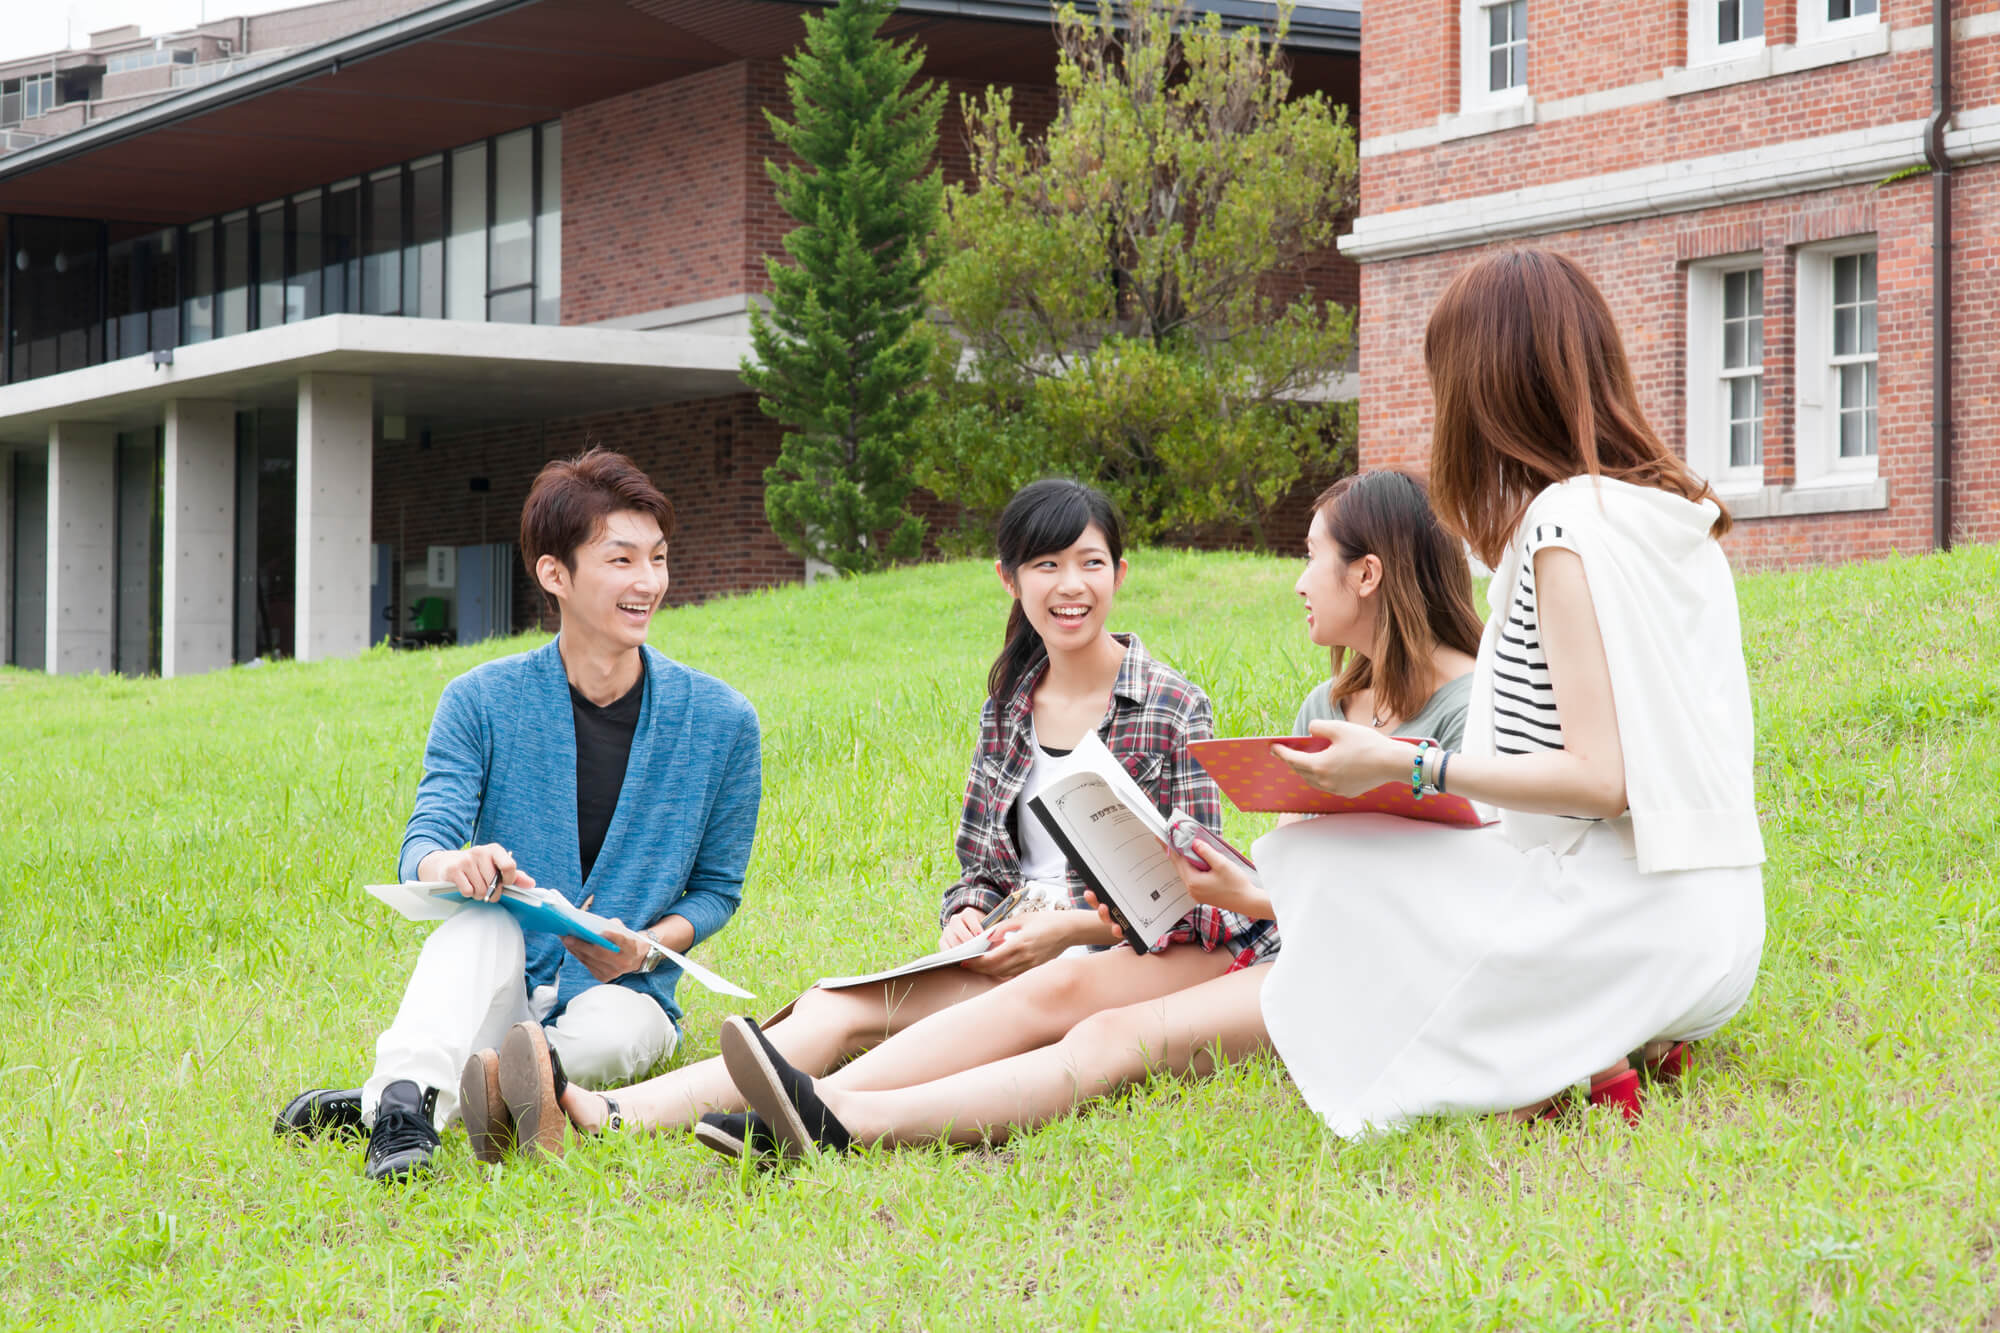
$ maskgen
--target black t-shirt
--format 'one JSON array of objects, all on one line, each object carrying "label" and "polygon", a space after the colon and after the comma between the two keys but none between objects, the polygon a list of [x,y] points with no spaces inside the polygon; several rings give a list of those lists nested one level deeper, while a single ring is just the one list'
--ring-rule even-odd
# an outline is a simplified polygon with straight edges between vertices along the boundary
[{"label": "black t-shirt", "polygon": [[642,667],[638,682],[624,696],[603,707],[594,704],[571,685],[571,693],[577,758],[576,786],[579,845],[582,873],[587,881],[616,809],[645,692],[646,674]]}]

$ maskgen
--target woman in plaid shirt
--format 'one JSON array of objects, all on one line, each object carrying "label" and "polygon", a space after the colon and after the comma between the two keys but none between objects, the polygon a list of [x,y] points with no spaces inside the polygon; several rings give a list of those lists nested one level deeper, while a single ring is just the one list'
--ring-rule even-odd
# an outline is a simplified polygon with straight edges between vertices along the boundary
[{"label": "woman in plaid shirt", "polygon": [[[1011,908],[988,952],[966,963],[873,985],[807,992],[771,1025],[769,1038],[791,1064],[821,1075],[872,1045],[877,1050],[846,1068],[873,1087],[899,1086],[1056,1041],[1088,1014],[1181,990],[1276,951],[1272,924],[1204,905],[1175,924],[1162,951],[1144,956],[1116,946],[1119,935],[1087,903],[1083,885],[1037,820],[1022,812],[1050,765],[1093,730],[1163,811],[1178,807],[1210,828],[1221,822],[1219,791],[1188,751],[1188,742],[1213,736],[1210,702],[1198,687],[1150,657],[1136,636],[1109,632],[1107,621],[1126,572],[1119,515],[1104,494],[1074,481],[1054,479],[1031,483],[1013,498],[999,521],[997,572],[1012,601],[1004,647],[991,672],[956,845],[963,872],[942,897],[940,948],[968,940],[1004,902]],[[573,1124],[594,1133],[617,1111],[622,1125],[658,1128],[687,1124],[706,1111],[736,1112],[744,1103],[720,1060],[710,1059],[615,1092],[611,1099],[571,1086],[560,1097]],[[954,1026],[947,1041],[883,1042],[925,1017],[990,993],[996,1006]]]},{"label": "woman in plaid shirt", "polygon": [[[1020,980],[929,1018],[821,1081],[794,1067],[748,1018],[730,1018],[722,1034],[723,1057],[763,1119],[709,1117],[697,1132],[709,1146],[728,1151],[747,1137],[762,1147],[848,1146],[853,1142],[991,1141],[1069,1111],[1082,1101],[1166,1068],[1207,1072],[1218,1052],[1230,1060],[1269,1047],[1259,999],[1270,969],[1253,967],[1276,953],[1276,928],[1260,922],[1225,946],[1239,955],[1229,964],[1189,949],[1170,949],[1158,960],[1119,949],[1037,968]],[[1342,718],[1393,736],[1407,726],[1455,746],[1467,713],[1469,675],[1481,633],[1463,549],[1440,525],[1419,482],[1398,472],[1376,472],[1337,484],[1320,496],[1308,537],[1308,564],[1297,582],[1313,642],[1331,650],[1337,679],[1311,692],[1300,712],[1299,730],[1317,718]],[[976,762],[960,846],[970,872],[980,849],[1006,844],[1003,818],[973,799],[985,788]],[[995,689],[983,735],[1002,754],[1028,707],[1017,692]],[[975,909],[997,898],[1009,881],[982,883],[969,873],[946,899],[949,918],[961,900]],[[1095,940],[1117,938],[1105,920],[1090,934],[1085,913],[1065,913],[1082,921],[1044,926]],[[1182,795],[1182,807],[1215,828],[1211,810]],[[1140,994],[1154,968],[1162,988]],[[1207,942],[1192,919],[1180,928]],[[1224,922],[1243,919],[1209,906]],[[1013,790],[995,783],[1001,804]],[[1223,858],[1197,843],[1213,865]]]}]

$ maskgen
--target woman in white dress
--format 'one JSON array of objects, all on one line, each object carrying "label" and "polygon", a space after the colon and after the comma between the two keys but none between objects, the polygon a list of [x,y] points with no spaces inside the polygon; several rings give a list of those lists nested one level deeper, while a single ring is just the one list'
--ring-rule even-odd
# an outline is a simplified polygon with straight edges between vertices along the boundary
[{"label": "woman in white dress", "polygon": [[1537,1112],[1574,1084],[1635,1114],[1639,1083],[1630,1063],[1677,1064],[1688,1042],[1714,1032],[1744,1004],[1758,969],[1764,929],[1749,695],[1732,578],[1717,539],[1729,516],[1645,422],[1615,322],[1595,284],[1567,258],[1528,248],[1483,257],[1455,278],[1432,315],[1425,346],[1436,406],[1431,483],[1440,518],[1495,570],[1462,751],[1417,750],[1349,720],[1312,724],[1332,745],[1315,754],[1279,749],[1307,781],[1347,796],[1396,780],[1467,796],[1497,809],[1497,824],[1456,830],[1380,815],[1334,816],[1291,824],[1260,840],[1254,852],[1270,895],[1232,871],[1182,872],[1203,900],[1259,917],[1274,909],[1287,941],[1276,962],[1084,1020],[1056,1047],[893,1092],[818,1086],[782,1062],[749,1024],[732,1019],[723,1038],[731,1075],[773,1132],[792,1144],[999,1139],[1155,1072],[1197,1071],[1274,1044],[1309,1103],[1335,1132],[1350,1136],[1448,1112]]}]

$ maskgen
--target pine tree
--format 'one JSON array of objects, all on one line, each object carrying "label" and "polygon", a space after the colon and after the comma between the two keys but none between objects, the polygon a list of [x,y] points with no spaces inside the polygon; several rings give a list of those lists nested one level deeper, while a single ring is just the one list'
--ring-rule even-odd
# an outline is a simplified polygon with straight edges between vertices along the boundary
[{"label": "pine tree", "polygon": [[743,375],[765,412],[788,427],[778,461],[764,472],[768,521],[790,549],[846,572],[862,572],[919,554],[923,522],[908,510],[913,423],[931,406],[924,384],[935,340],[924,317],[923,288],[935,265],[929,244],[940,215],[942,184],[934,159],[944,93],[927,81],[911,84],[923,60],[919,49],[878,36],[895,0],[843,0],[806,21],[806,41],[786,61],[792,120],[765,112],[774,134],[799,163],[765,163],[779,204],[797,224],[783,242],[791,264],[767,256],[771,309],[750,312],[754,358],[743,363]]}]

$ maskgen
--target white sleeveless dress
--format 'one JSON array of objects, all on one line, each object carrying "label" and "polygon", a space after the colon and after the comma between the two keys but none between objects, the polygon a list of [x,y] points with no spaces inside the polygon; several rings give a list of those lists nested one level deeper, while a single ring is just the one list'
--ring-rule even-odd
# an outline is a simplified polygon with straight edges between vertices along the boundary
[{"label": "white sleeveless dress", "polygon": [[[1531,1104],[1579,1082],[1653,1039],[1694,1039],[1715,1032],[1748,999],[1765,939],[1760,866],[1639,873],[1630,818],[1594,822],[1503,812],[1501,823],[1474,830],[1446,828],[1382,815],[1329,816],[1286,826],[1257,841],[1254,852],[1287,942],[1262,990],[1263,1012],[1273,1043],[1306,1100],[1336,1134],[1353,1137],[1438,1114],[1497,1112]],[[1512,597],[1493,589],[1495,608],[1480,654],[1493,687],[1471,700],[1500,753],[1561,747],[1534,613],[1533,549],[1570,543],[1559,533],[1527,534]]]}]

